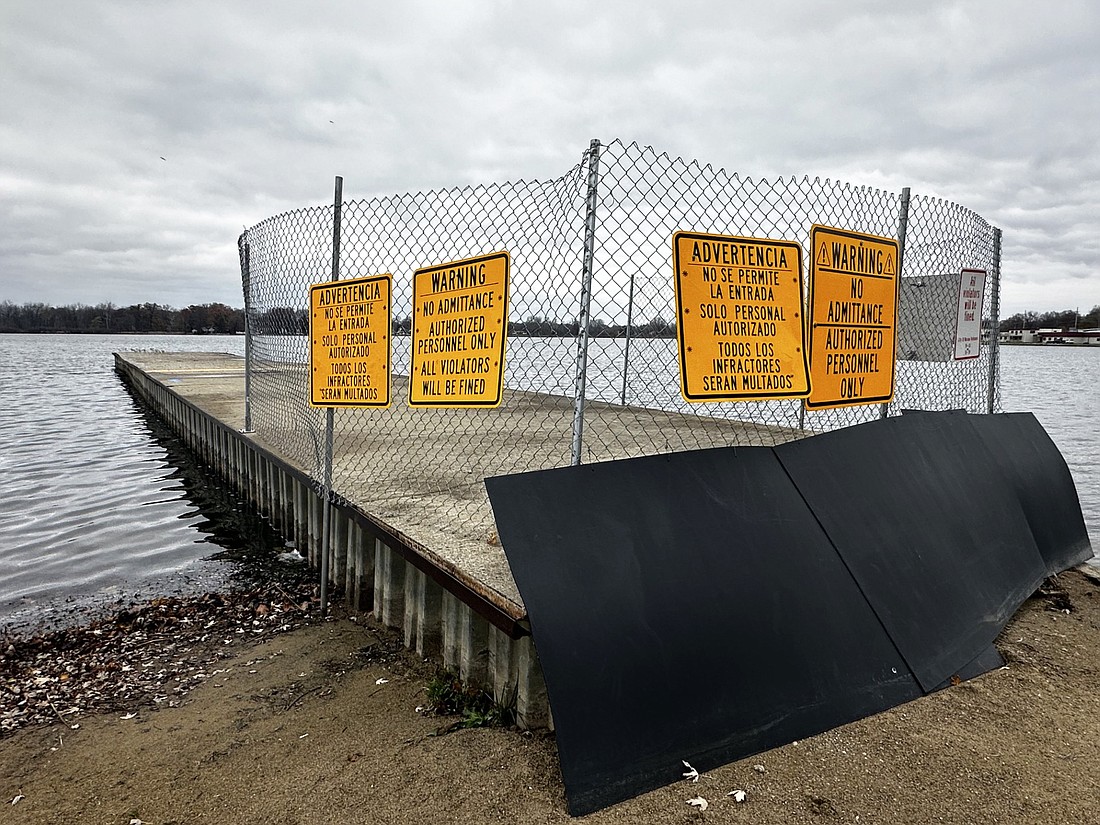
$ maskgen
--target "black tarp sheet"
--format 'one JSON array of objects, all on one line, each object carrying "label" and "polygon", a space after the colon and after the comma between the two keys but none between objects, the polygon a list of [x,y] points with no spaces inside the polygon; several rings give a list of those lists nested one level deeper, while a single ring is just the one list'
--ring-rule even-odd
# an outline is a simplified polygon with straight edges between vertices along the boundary
[{"label": "black tarp sheet", "polygon": [[[988,422],[998,417],[928,414],[890,419],[773,448],[728,448],[688,452],[486,479],[502,543],[527,608],[553,711],[562,771],[571,814],[583,814],[680,779],[685,759],[702,771],[900,704],[944,684],[952,675],[975,675],[1000,661],[991,644],[1001,626],[1067,550],[1037,545],[1036,538],[1077,546],[1075,529],[1047,527],[1033,485],[1008,469],[1063,460],[1047,439],[1039,445],[1028,422]],[[1071,505],[1060,500],[1055,515],[1078,507],[1075,492]]]}]

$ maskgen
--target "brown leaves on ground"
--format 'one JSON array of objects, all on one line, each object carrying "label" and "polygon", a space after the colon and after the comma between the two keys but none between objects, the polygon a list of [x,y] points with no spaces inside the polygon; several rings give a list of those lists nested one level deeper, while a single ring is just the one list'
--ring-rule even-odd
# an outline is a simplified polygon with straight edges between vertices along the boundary
[{"label": "brown leaves on ground", "polygon": [[318,619],[312,584],[272,584],[259,589],[193,597],[160,598],[123,609],[84,627],[56,630],[22,639],[6,639],[0,647],[0,738],[27,724],[62,722],[71,727],[89,713],[131,709],[148,704],[174,706],[184,694],[216,673],[216,663],[243,641],[253,641],[303,626]]}]

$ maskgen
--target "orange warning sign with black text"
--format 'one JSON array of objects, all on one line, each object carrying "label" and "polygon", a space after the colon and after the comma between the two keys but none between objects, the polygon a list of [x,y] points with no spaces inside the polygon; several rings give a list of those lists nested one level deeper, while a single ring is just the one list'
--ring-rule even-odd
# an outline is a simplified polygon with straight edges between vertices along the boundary
[{"label": "orange warning sign with black text", "polygon": [[898,276],[898,242],[893,239],[816,225],[811,230],[810,306],[808,316],[810,347],[809,353],[812,391],[803,403],[809,409],[889,402],[894,394]]},{"label": "orange warning sign with black text", "polygon": [[802,247],[792,241],[685,232],[676,232],[673,237],[674,274],[682,397],[689,402],[760,400],[805,397],[810,390],[806,356],[805,329],[802,316]]}]

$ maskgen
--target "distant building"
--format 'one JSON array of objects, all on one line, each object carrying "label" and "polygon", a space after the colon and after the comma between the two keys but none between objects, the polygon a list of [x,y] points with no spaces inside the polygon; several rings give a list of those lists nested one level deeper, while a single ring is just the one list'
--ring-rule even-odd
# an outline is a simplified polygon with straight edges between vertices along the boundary
[{"label": "distant building", "polygon": [[1039,330],[1039,336],[1041,343],[1052,344],[1077,345],[1100,345],[1100,329],[1080,330]]},{"label": "distant building", "polygon": [[1027,344],[1034,343],[1039,343],[1039,330],[1018,330],[1001,331],[999,334],[999,343],[1023,343]]},{"label": "distant building", "polygon": [[1087,330],[1061,330],[1049,329],[1011,330],[999,332],[999,343],[1076,345],[1081,346],[1093,345],[1100,346],[1100,328]]}]

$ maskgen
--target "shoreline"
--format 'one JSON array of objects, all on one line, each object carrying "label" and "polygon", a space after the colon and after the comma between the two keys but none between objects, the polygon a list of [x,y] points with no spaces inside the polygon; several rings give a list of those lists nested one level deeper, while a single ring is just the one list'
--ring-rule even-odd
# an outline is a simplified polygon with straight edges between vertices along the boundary
[{"label": "shoreline", "polygon": [[106,604],[90,605],[87,612],[60,622],[45,615],[39,625],[27,621],[6,629],[0,639],[0,741],[23,727],[51,723],[75,724],[82,717],[150,703],[172,707],[207,677],[208,666],[235,653],[241,646],[320,622],[317,585],[304,578],[183,595],[160,596],[128,603],[111,611]]},{"label": "shoreline", "polygon": [[1085,349],[1095,348],[1100,349],[1100,345],[1087,343],[1053,342],[1043,342],[1001,341],[998,346],[1025,347],[1037,347],[1042,348],[1057,347],[1061,347]]}]

